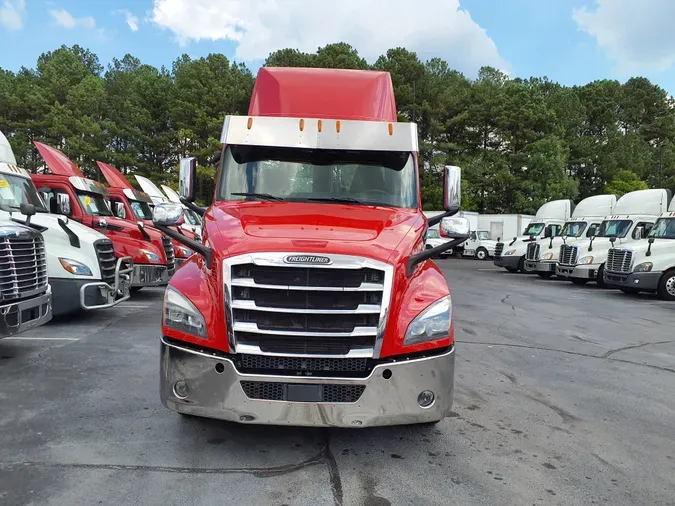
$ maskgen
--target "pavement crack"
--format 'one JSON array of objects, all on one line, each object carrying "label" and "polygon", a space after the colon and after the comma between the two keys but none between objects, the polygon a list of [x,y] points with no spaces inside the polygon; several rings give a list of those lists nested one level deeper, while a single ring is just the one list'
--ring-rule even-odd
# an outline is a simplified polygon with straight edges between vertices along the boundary
[{"label": "pavement crack", "polygon": [[666,344],[675,342],[674,340],[666,340],[668,341],[651,342],[641,343],[639,344],[626,346],[611,350],[607,352],[600,357],[607,358],[614,354],[619,352],[643,347],[651,345],[655,345]]},{"label": "pavement crack", "polygon": [[[515,306],[509,300],[511,296],[511,294],[507,294],[506,296],[501,299],[501,303],[506,304],[507,304],[511,307],[515,314]],[[507,302],[508,301],[510,302]]]},{"label": "pavement crack", "polygon": [[322,450],[321,455],[323,460],[326,464],[328,469],[332,493],[335,506],[343,506],[343,489],[338,466],[334,456],[330,448],[330,437],[328,432],[326,432],[325,444]]}]

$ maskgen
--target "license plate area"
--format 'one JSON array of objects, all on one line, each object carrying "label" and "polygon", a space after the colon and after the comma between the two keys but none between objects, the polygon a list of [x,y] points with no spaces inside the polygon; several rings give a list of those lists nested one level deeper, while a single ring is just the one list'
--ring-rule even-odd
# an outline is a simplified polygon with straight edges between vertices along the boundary
[{"label": "license plate area", "polygon": [[286,387],[286,397],[289,402],[320,402],[322,394],[320,385],[289,384]]}]

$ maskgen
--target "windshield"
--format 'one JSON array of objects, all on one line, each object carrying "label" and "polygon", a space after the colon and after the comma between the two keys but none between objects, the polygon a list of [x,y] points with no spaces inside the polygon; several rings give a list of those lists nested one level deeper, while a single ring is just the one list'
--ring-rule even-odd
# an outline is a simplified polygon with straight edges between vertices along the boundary
[{"label": "windshield", "polygon": [[439,238],[440,238],[439,232],[438,231],[434,229],[430,229],[429,231],[428,229],[427,237],[432,239]]},{"label": "windshield", "polygon": [[488,232],[486,231],[478,231],[477,234],[477,238],[480,240],[490,240],[490,237]]},{"label": "windshield", "polygon": [[675,218],[659,218],[648,236],[649,237],[668,239],[675,239]]},{"label": "windshield", "polygon": [[604,220],[601,224],[597,234],[598,237],[614,237],[621,238],[625,237],[629,230],[633,222],[630,220]]},{"label": "windshield", "polygon": [[109,206],[106,202],[104,196],[100,194],[89,193],[78,191],[77,194],[79,200],[87,214],[91,216],[112,216]]},{"label": "windshield", "polygon": [[186,220],[190,225],[194,225],[197,226],[201,224],[199,218],[194,211],[185,208],[183,213]]},{"label": "windshield", "polygon": [[532,223],[528,225],[523,234],[525,236],[536,236],[540,235],[540,234],[543,229],[545,225],[542,223]]},{"label": "windshield", "polygon": [[4,206],[18,210],[22,203],[34,205],[37,212],[47,212],[45,205],[38,195],[32,180],[18,176],[2,173],[0,176],[0,202]]},{"label": "windshield", "polygon": [[560,235],[564,236],[573,237],[580,237],[583,233],[586,227],[587,223],[585,222],[569,222],[564,225]]},{"label": "windshield", "polygon": [[277,200],[301,202],[343,202],[357,204],[413,208],[417,206],[417,179],[413,157],[411,153],[334,150],[321,150],[248,146],[229,146],[224,154],[217,199],[226,201],[247,200]]},{"label": "windshield", "polygon": [[139,201],[129,200],[129,204],[136,218],[142,220],[152,220],[152,211],[149,206],[147,202],[143,202]]}]

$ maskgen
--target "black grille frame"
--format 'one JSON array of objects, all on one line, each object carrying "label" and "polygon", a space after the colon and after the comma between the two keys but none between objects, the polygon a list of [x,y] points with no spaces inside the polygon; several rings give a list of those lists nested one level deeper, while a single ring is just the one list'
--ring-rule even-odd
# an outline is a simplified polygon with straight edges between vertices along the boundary
[{"label": "black grille frame", "polygon": [[113,244],[110,239],[102,239],[94,242],[94,246],[101,274],[101,278],[103,282],[113,285],[115,281],[115,275],[117,260],[114,250]]},{"label": "black grille frame", "polygon": [[48,278],[46,254],[44,240],[39,233],[31,231],[21,233],[15,236],[0,236],[0,300],[20,300],[44,292],[48,285]]},{"label": "black grille frame", "polygon": [[570,245],[564,244],[560,246],[559,255],[559,262],[561,265],[576,266],[577,264],[579,247]]},{"label": "black grille frame", "polygon": [[500,259],[502,255],[504,248],[505,244],[501,242],[498,242],[495,247],[494,258],[496,259]]},{"label": "black grille frame", "polygon": [[353,403],[358,402],[366,388],[365,385],[333,384],[326,384],[318,385],[319,389],[319,396],[317,401],[293,400],[289,401],[288,390],[294,383],[274,382],[248,381],[241,381],[240,383],[243,391],[249,399],[260,400],[278,401],[301,402],[338,403]]},{"label": "black grille frame", "polygon": [[172,242],[168,236],[164,235],[162,237],[162,242],[163,248],[165,252],[167,262],[166,265],[168,270],[172,272],[175,268],[175,254]]},{"label": "black grille frame", "polygon": [[531,243],[527,245],[526,256],[526,260],[533,261],[539,260],[541,249],[541,245],[532,241]]},{"label": "black grille frame", "polygon": [[239,354],[234,357],[235,366],[239,372],[246,374],[295,376],[328,377],[353,377],[364,378],[370,374],[374,366],[372,359],[362,358],[333,358],[325,357],[321,358],[296,356],[284,356]]},{"label": "black grille frame", "polygon": [[633,255],[633,251],[619,248],[610,248],[608,251],[608,255],[605,267],[606,271],[615,273],[628,274],[632,272]]}]

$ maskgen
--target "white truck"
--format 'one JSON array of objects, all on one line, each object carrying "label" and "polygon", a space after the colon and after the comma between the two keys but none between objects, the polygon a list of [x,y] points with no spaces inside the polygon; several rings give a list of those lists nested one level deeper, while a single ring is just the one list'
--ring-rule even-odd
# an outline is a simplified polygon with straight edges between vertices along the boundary
[{"label": "white truck", "polygon": [[503,238],[508,238],[521,235],[523,231],[535,217],[533,215],[515,214],[479,214],[477,221],[476,230],[485,230],[489,232],[490,239],[494,239],[498,242]]},{"label": "white truck", "polygon": [[604,274],[604,282],[608,287],[617,288],[626,293],[655,292],[663,299],[671,301],[675,300],[675,199],[672,199],[667,212],[660,215],[648,236],[648,239],[639,241],[619,247],[613,247],[609,249]]},{"label": "white truck", "polygon": [[[40,234],[44,241],[41,252],[52,293],[51,310],[55,316],[84,309],[88,310],[111,307],[129,298],[131,274],[134,270],[131,257],[116,259],[111,240],[101,233],[65,217],[49,213],[28,172],[24,169],[17,167],[15,157],[5,136],[0,132],[0,202],[4,208],[0,212],[0,220],[23,224]],[[24,211],[29,208],[36,213],[29,217]]]},{"label": "white truck", "polygon": [[[469,239],[456,248],[452,248],[446,251],[441,255],[447,257],[457,255],[475,257],[480,260],[485,260],[493,256],[496,247],[497,241],[491,239],[489,232],[479,228],[480,215],[475,212],[462,212],[458,214],[469,221],[471,233]],[[425,242],[425,248],[429,249],[451,240],[443,235],[445,233],[436,226],[428,231],[427,238]],[[426,218],[431,218],[443,212],[425,211]]]},{"label": "white truck", "polygon": [[595,235],[589,239],[561,246],[556,271],[557,276],[569,278],[573,283],[582,285],[590,281],[596,281],[601,287],[605,286],[604,276],[605,264],[609,250],[612,245],[611,238],[624,248],[630,248],[647,235],[660,215],[666,211],[671,198],[671,192],[662,188],[630,192],[619,198],[611,215],[605,217]]},{"label": "white truck", "polygon": [[525,256],[528,245],[538,238],[557,236],[564,224],[570,217],[572,206],[571,200],[555,200],[544,204],[538,210],[533,221],[530,222],[520,237],[515,237],[510,241],[501,241],[497,243],[494,256],[494,264],[499,267],[503,267],[510,272],[527,272],[525,265]]},{"label": "white truck", "polygon": [[554,237],[539,239],[527,245],[525,266],[527,270],[536,272],[541,278],[550,278],[556,274],[556,266],[559,256],[561,246],[574,244],[585,239],[594,236],[605,216],[611,215],[617,200],[615,195],[598,195],[583,199],[574,209],[570,220],[566,222],[559,234]]}]

